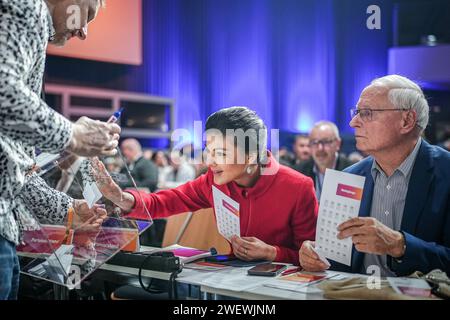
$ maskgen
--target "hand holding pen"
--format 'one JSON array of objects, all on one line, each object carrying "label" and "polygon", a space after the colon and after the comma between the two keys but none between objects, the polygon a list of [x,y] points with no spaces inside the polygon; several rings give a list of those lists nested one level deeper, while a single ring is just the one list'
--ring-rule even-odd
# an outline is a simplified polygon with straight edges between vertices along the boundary
[{"label": "hand holding pen", "polygon": [[73,126],[72,136],[67,151],[80,156],[92,157],[97,156],[114,156],[117,152],[118,141],[121,130],[119,126],[115,123],[120,117],[122,110],[119,110],[106,122],[90,119],[86,117],[81,117]]}]

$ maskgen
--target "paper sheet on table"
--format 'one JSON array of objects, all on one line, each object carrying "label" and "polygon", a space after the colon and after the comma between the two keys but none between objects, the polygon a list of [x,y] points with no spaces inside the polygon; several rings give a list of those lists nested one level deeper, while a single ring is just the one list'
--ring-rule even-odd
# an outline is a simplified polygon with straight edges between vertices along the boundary
[{"label": "paper sheet on table", "polygon": [[315,248],[319,255],[333,260],[349,266],[351,265],[352,241],[350,237],[341,240],[337,239],[337,227],[342,223],[350,219],[358,216],[364,187],[365,177],[329,169],[326,169],[320,202],[319,213],[316,229],[316,237]]},{"label": "paper sheet on table", "polygon": [[255,287],[259,286],[269,281],[270,281],[270,277],[256,276],[250,276],[246,273],[249,268],[240,268],[238,269],[232,269],[205,275],[205,279],[202,281],[202,285],[213,287],[218,289],[222,289],[234,291],[241,291],[248,290]]},{"label": "paper sheet on table", "polygon": [[219,233],[229,240],[234,235],[240,236],[240,227],[239,208],[239,204],[214,186],[212,186],[214,204],[214,208],[216,216],[217,225]]},{"label": "paper sheet on table", "polygon": [[316,273],[298,272],[299,275],[305,274],[316,275],[318,276],[316,280],[314,278],[308,279],[305,277],[299,277],[298,282],[294,278],[296,274],[280,277],[275,278],[263,284],[264,286],[279,289],[296,292],[303,293],[318,293],[322,291],[314,286],[316,284],[324,280],[332,279],[335,280],[342,280],[347,276],[343,275],[329,272]]}]

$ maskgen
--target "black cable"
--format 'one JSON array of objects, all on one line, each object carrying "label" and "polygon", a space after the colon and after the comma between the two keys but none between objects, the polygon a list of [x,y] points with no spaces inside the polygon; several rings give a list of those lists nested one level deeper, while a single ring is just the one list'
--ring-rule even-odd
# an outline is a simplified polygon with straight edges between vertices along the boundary
[{"label": "black cable", "polygon": [[144,268],[144,266],[148,259],[152,257],[152,255],[147,255],[147,257],[145,257],[140,266],[138,273],[138,279],[141,286],[145,291],[154,294],[159,294],[163,292],[164,291],[153,289],[151,289],[153,277],[152,279],[151,277],[149,283],[146,287],[144,284],[142,278],[142,271]]},{"label": "black cable", "polygon": [[[147,255],[142,262],[139,268],[138,275],[138,279],[141,286],[145,291],[154,294],[159,294],[164,292],[164,291],[156,289],[151,289],[153,277],[152,279],[151,277],[149,283],[147,286],[144,285],[142,277],[142,271],[144,268],[145,264],[147,260],[155,257],[152,255]],[[175,280],[177,276],[182,270],[182,266],[180,264],[180,268],[170,274],[169,281],[168,289],[169,299],[172,300],[172,298],[178,299],[177,284]]]},{"label": "black cable", "polygon": [[[176,301],[178,298],[177,283],[175,280],[177,276],[182,270],[182,268],[180,268],[180,269],[174,272],[170,275],[169,281],[169,299],[172,299],[172,295]],[[171,292],[173,292],[173,295],[170,293]]]}]

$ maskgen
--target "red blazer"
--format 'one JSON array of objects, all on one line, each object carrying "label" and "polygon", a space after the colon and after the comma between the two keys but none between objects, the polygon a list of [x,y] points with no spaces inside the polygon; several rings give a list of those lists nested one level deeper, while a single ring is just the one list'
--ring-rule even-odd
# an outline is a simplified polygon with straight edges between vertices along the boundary
[{"label": "red blazer", "polygon": [[[214,207],[212,191],[213,185],[240,204],[240,228],[241,236],[255,237],[277,248],[276,262],[299,264],[298,251],[304,240],[314,240],[317,217],[318,207],[312,180],[294,170],[279,164],[270,154],[270,161],[267,169],[273,170],[277,173],[270,175],[262,175],[252,188],[242,188],[233,182],[220,186],[213,184],[213,174],[211,170],[196,179],[174,189],[166,190],[155,193],[141,194],[146,205],[153,218],[161,218],[180,213],[194,211],[201,209]],[[135,197],[136,201],[135,207],[128,217],[132,218],[143,219],[147,218],[142,201],[137,201],[139,197],[136,190],[126,190]]]}]

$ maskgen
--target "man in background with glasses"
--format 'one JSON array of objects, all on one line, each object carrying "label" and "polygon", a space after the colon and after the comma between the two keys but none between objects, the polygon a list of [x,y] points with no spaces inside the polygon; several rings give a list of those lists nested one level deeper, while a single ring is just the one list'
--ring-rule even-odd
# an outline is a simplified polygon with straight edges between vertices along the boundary
[{"label": "man in background with glasses", "polygon": [[337,127],[334,123],[327,121],[320,121],[314,125],[309,136],[309,146],[312,154],[312,158],[298,166],[298,171],[312,178],[313,179],[317,198],[320,202],[320,198],[325,172],[327,168],[341,171],[352,164],[350,162],[345,156],[339,154],[341,142],[339,131]]},{"label": "man in background with glasses", "polygon": [[[428,123],[429,111],[428,103],[420,87],[409,79],[396,75],[390,75],[375,80],[363,90],[356,108],[352,112],[351,126],[355,129],[356,147],[370,156],[344,171],[366,177],[362,201],[358,217],[345,222],[338,226],[338,239],[351,237],[354,247],[351,268],[332,261],[331,269],[357,273],[372,273],[378,269],[381,276],[405,276],[417,271],[427,273],[435,269],[441,269],[450,275],[450,153],[439,147],[428,144],[421,136]],[[300,250],[299,260],[301,265],[308,271],[319,271],[328,268],[312,249],[314,242],[304,242]]]}]

